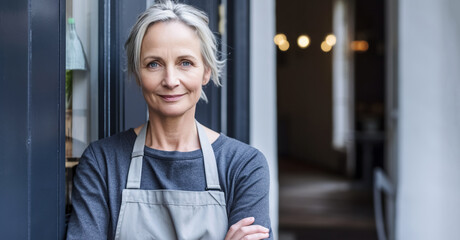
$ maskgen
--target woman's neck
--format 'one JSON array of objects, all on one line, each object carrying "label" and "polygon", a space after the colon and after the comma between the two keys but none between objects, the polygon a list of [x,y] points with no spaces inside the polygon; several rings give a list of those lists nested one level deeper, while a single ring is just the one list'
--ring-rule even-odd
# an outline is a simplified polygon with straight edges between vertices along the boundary
[{"label": "woman's neck", "polygon": [[167,151],[179,151],[184,152],[196,150],[200,148],[194,116],[189,116],[185,115],[180,117],[168,118],[160,117],[154,114],[149,114],[149,126],[147,130],[146,143],[147,146],[155,149]]}]

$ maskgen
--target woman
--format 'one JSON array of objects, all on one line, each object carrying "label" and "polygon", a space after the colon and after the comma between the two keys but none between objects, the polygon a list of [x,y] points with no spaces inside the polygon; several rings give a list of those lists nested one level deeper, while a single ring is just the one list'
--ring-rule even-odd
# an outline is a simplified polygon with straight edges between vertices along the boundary
[{"label": "woman", "polygon": [[156,4],[142,13],[132,30],[125,46],[127,51],[128,69],[136,78],[148,106],[149,118],[147,124],[90,144],[82,156],[74,180],[73,199],[73,210],[67,234],[67,239],[260,239],[271,238],[268,208],[269,170],[265,159],[261,153],[252,147],[207,128],[194,121],[196,105],[200,98],[207,100],[201,88],[212,79],[219,86],[218,79],[222,64],[217,58],[216,41],[208,26],[208,18],[204,13],[188,5],[174,3],[168,0]]}]

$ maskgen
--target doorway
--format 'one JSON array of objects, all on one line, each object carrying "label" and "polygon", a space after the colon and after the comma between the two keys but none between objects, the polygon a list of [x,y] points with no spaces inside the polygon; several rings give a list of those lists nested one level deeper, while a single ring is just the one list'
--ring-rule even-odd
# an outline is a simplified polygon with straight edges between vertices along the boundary
[{"label": "doorway", "polygon": [[385,11],[384,1],[370,1],[360,0],[350,1],[334,0],[322,1],[318,0],[304,1],[297,0],[288,4],[281,1],[276,2],[276,24],[278,41],[277,58],[277,86],[279,177],[279,213],[280,239],[377,239],[373,209],[372,187],[373,169],[384,165],[385,107]]}]

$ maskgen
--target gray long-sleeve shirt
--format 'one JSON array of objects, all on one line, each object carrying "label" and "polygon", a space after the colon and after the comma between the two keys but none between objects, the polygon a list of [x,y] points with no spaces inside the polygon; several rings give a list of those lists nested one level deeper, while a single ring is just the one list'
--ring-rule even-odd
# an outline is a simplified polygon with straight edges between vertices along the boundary
[{"label": "gray long-sleeve shirt", "polygon": [[[67,239],[114,239],[121,203],[121,194],[126,184],[131,154],[136,136],[135,131],[131,129],[114,136],[94,142],[86,149],[81,158],[75,174],[72,196],[73,210],[68,227]],[[272,236],[269,215],[269,171],[266,159],[257,149],[222,134],[212,145],[216,156],[220,184],[226,198],[229,227],[245,217],[255,217],[255,224],[270,228],[270,240]],[[206,187],[203,159],[201,150],[189,152],[163,151],[145,147],[144,161],[142,170],[141,189],[165,189],[199,191],[204,191]]]}]

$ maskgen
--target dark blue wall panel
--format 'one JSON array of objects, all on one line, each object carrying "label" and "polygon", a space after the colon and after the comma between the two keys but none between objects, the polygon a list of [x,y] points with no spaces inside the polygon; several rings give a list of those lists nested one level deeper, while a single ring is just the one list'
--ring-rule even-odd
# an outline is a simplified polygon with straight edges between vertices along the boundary
[{"label": "dark blue wall panel", "polygon": [[120,1],[120,7],[117,15],[119,19],[120,39],[119,49],[120,55],[120,60],[119,64],[120,68],[120,76],[122,76],[123,92],[122,96],[123,98],[123,126],[121,130],[123,130],[136,127],[146,122],[147,116],[147,107],[139,85],[136,82],[133,76],[128,76],[127,71],[126,56],[124,46],[132,26],[135,24],[138,15],[146,9],[146,0],[140,1],[126,0],[124,1]]},{"label": "dark blue wall panel", "polygon": [[63,233],[64,205],[65,154],[64,145],[64,106],[63,95],[65,86],[64,65],[65,38],[64,1],[58,0],[41,0],[39,1],[30,1],[30,51],[30,70],[29,83],[31,108],[29,112],[30,116],[29,126],[31,139],[30,184],[30,233],[33,239],[56,239]]},{"label": "dark blue wall panel", "polygon": [[232,137],[244,142],[249,143],[249,121],[250,109],[249,98],[250,86],[249,81],[250,65],[249,56],[250,51],[249,24],[249,1],[243,0],[233,0],[228,2],[227,11],[228,52],[227,67],[227,87],[228,102],[227,111],[228,119],[227,117],[228,125],[227,134]]},{"label": "dark blue wall panel", "polygon": [[65,30],[63,24],[64,0],[12,1],[1,0],[0,5],[0,152],[0,230],[2,239],[59,239],[64,237],[64,123],[63,104],[64,74],[63,69]]},{"label": "dark blue wall panel", "polygon": [[129,128],[134,128],[146,121],[147,111],[146,104],[139,88],[134,79],[128,78],[127,74],[126,57],[124,45],[132,26],[135,22],[139,14],[146,9],[146,0],[101,0],[99,3],[99,97],[99,138],[107,137]]},{"label": "dark blue wall panel", "polygon": [[28,175],[30,156],[29,152],[30,146],[28,139],[28,112],[29,106],[28,97],[28,14],[27,1],[0,1],[0,8],[0,130],[0,231],[5,239],[25,239],[28,235],[27,227],[28,219],[28,186],[29,180]]}]

